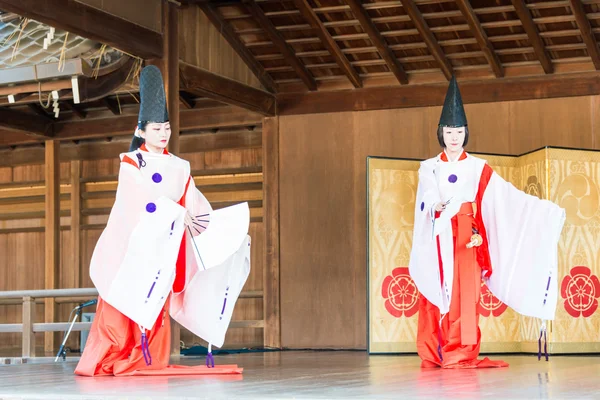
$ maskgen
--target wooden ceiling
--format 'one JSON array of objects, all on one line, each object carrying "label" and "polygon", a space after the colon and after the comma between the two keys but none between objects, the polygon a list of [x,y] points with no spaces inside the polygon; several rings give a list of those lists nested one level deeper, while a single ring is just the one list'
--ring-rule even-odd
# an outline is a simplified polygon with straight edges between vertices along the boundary
[{"label": "wooden ceiling", "polygon": [[[263,85],[263,91],[181,62],[179,63],[181,132],[216,129],[219,125],[244,129],[254,127],[262,115],[327,112],[439,105],[443,100],[448,81],[453,74],[458,78],[465,103],[600,94],[600,53],[597,40],[600,34],[600,0],[192,0],[179,0],[183,7],[199,7]],[[9,105],[6,96],[12,89],[0,86],[0,126],[7,128],[0,136],[0,147],[28,144],[51,138],[70,140],[106,137],[109,130],[116,135],[130,134],[135,126],[138,109],[136,84],[130,78],[132,60],[124,56],[101,70],[98,79],[88,79],[89,86],[83,90],[86,101],[74,105],[68,88],[44,86],[61,85],[60,81],[48,81],[17,94],[15,103]],[[63,18],[61,25],[95,41],[101,38],[111,47],[126,37],[124,47],[143,60],[144,54],[162,55],[164,50],[159,35],[117,18],[110,31],[104,32],[99,17],[114,18],[79,3],[69,15],[61,16],[51,4],[74,4],[72,0],[53,0],[40,10],[28,7],[33,0],[0,0],[0,4],[10,11],[27,13],[30,18],[46,18],[47,23]],[[55,118],[51,108],[43,108],[38,91],[61,90],[59,118]],[[3,13],[0,17],[14,23],[19,14]],[[198,118],[209,118],[208,122],[200,122]],[[145,34],[153,39],[144,42]]]},{"label": "wooden ceiling", "polygon": [[600,0],[315,0],[263,0],[217,1],[187,0],[187,4],[200,6],[224,34],[235,48],[250,55],[258,66],[257,76],[267,75],[263,82],[267,88],[272,79],[279,92],[292,92],[427,83],[447,81],[454,73],[459,80],[488,79],[595,71],[600,68],[600,53],[596,42],[600,31]]}]

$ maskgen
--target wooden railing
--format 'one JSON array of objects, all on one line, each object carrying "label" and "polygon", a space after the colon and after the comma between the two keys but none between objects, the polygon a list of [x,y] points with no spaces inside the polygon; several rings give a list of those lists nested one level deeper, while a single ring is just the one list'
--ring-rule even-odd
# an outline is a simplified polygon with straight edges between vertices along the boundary
[{"label": "wooden railing", "polygon": [[[12,304],[11,300],[16,300],[21,299],[22,307],[22,323],[18,324],[0,324],[0,333],[11,333],[18,332],[22,333],[22,358],[35,357],[35,332],[47,332],[66,331],[69,326],[69,322],[61,323],[35,323],[36,318],[35,305],[36,299],[75,297],[94,297],[98,295],[97,289],[91,288],[86,288],[84,289],[72,289],[38,290],[10,291],[0,292],[0,300],[5,304]],[[73,325],[73,331],[89,330],[92,324],[80,322]]]},{"label": "wooden railing", "polygon": [[[71,322],[36,323],[35,303],[47,298],[66,300],[55,300],[56,303],[67,302],[74,303],[83,302],[99,295],[97,289],[93,288],[76,289],[34,290],[10,291],[0,292],[0,305],[13,305],[22,304],[22,323],[12,323],[0,324],[0,333],[22,333],[22,358],[28,358],[35,357],[35,332],[55,332],[68,330]],[[264,328],[264,320],[241,320],[231,321],[230,328]],[[263,298],[263,291],[248,291],[240,293],[240,298]],[[79,322],[74,324],[72,331],[82,331],[91,329],[92,322]],[[174,330],[171,341],[179,343],[179,330]]]}]

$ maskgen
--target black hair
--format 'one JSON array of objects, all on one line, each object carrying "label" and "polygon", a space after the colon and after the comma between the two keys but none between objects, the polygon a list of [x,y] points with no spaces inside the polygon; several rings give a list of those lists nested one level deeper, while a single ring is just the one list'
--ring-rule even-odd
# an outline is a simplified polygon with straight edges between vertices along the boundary
[{"label": "black hair", "polygon": [[[134,134],[132,141],[130,145],[129,152],[135,151],[139,149],[145,142],[144,138],[139,137],[135,135]],[[139,121],[137,127],[140,130],[145,131],[146,128],[149,122],[147,121]]]},{"label": "black hair", "polygon": [[[438,126],[437,135],[438,141],[441,147],[444,148],[446,147],[443,136],[443,126]],[[465,131],[465,135],[464,140],[462,147],[466,147],[468,143],[469,137],[469,131],[468,126],[464,126]]]}]

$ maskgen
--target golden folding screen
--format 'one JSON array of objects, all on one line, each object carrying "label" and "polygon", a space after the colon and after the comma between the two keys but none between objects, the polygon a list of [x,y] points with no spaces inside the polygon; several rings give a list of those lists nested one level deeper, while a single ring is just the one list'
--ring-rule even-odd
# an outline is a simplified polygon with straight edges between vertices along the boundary
[{"label": "golden folding screen", "polygon": [[[566,220],[558,247],[559,294],[555,320],[548,323],[548,351],[554,353],[585,353],[600,352],[600,312],[598,305],[600,288],[600,152],[555,148],[549,147],[518,157],[480,154],[499,175],[526,193],[550,200],[566,209]],[[368,251],[368,348],[370,353],[392,353],[415,352],[418,314],[418,292],[408,273],[414,215],[414,205],[418,179],[419,161],[369,157],[367,163]],[[521,316],[497,300],[486,288],[482,286],[482,295],[479,307],[482,336],[481,352],[537,352],[539,331],[541,321]]]}]

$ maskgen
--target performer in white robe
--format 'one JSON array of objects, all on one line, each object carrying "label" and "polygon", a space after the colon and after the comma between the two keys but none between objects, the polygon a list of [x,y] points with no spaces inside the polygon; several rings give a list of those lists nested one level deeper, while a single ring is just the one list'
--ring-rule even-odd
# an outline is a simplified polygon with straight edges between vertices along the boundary
[{"label": "performer in white robe", "polygon": [[466,368],[500,367],[509,365],[501,361],[478,360],[481,338],[478,322],[478,307],[482,277],[497,298],[521,314],[548,320],[554,319],[557,300],[557,246],[565,219],[565,210],[550,202],[527,194],[517,189],[494,172],[485,161],[464,152],[469,136],[466,117],[457,83],[453,76],[449,86],[438,128],[438,140],[444,150],[436,157],[423,161],[419,170],[419,181],[416,199],[415,219],[409,271],[421,295],[420,300],[417,348],[423,367]]},{"label": "performer in white robe", "polygon": [[170,131],[162,77],[157,67],[149,66],[142,70],[140,81],[141,103],[138,136],[133,142],[129,153],[122,154],[116,197],[107,225],[95,248],[90,265],[90,275],[99,292],[98,306],[88,340],[75,373],[86,376],[111,375],[153,375],[242,373],[236,365],[215,366],[211,356],[207,361],[207,366],[192,367],[168,366],[171,347],[169,314],[184,326],[210,343],[221,346],[237,299],[249,274],[250,239],[234,235],[233,252],[224,262],[207,270],[196,262],[200,255],[193,252],[198,248],[193,238],[210,229],[210,218],[214,213],[208,201],[195,187],[188,162],[167,152]]}]

